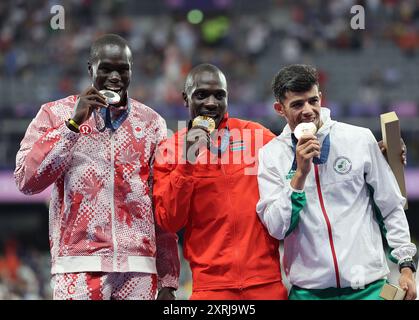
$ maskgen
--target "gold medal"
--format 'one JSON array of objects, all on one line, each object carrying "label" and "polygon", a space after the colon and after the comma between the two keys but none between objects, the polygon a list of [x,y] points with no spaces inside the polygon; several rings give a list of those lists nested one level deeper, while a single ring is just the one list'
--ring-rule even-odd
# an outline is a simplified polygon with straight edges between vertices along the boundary
[{"label": "gold medal", "polygon": [[197,116],[197,117],[193,119],[192,126],[193,127],[197,126],[204,127],[209,133],[213,133],[211,132],[214,131],[215,127],[215,122],[213,119],[213,118],[206,116]]}]

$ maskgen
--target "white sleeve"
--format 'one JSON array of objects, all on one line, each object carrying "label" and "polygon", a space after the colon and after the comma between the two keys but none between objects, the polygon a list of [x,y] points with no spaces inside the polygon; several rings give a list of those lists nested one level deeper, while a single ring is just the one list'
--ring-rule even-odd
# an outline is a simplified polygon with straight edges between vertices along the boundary
[{"label": "white sleeve", "polygon": [[391,250],[390,259],[396,263],[404,259],[413,257],[416,253],[416,246],[411,241],[410,236],[409,227],[403,207],[406,199],[402,196],[395,177],[379,148],[377,143],[372,133],[368,130],[369,135],[368,139],[369,159],[365,166],[365,179],[373,198],[374,211],[376,215],[382,232]]},{"label": "white sleeve", "polygon": [[306,202],[305,192],[293,190],[284,183],[278,168],[273,165],[270,160],[271,155],[267,152],[266,148],[261,148],[259,152],[258,183],[260,196],[256,210],[262,222],[267,229],[270,235],[277,239],[282,240],[297,227],[300,213]]}]

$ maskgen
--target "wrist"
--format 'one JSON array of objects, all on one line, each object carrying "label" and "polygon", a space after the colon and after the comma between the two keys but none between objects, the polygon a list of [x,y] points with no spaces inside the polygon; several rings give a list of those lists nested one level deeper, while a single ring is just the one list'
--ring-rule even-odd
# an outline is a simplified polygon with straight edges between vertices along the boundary
[{"label": "wrist", "polygon": [[297,170],[295,174],[290,183],[290,185],[293,189],[298,190],[304,190],[305,182],[307,175],[303,174],[301,171]]},{"label": "wrist", "polygon": [[416,272],[416,265],[412,258],[407,258],[402,260],[398,262],[399,271],[400,273],[404,272],[408,272],[408,270],[409,268],[412,273]]},{"label": "wrist", "polygon": [[79,133],[79,124],[73,119],[71,118],[66,121],[66,123],[67,127],[74,132]]},{"label": "wrist", "polygon": [[176,289],[172,287],[163,287],[158,291],[161,293],[165,292],[166,293],[172,295],[175,299],[176,297]]},{"label": "wrist", "polygon": [[413,271],[410,267],[403,267],[400,269],[400,273],[402,274],[413,275],[414,272]]}]

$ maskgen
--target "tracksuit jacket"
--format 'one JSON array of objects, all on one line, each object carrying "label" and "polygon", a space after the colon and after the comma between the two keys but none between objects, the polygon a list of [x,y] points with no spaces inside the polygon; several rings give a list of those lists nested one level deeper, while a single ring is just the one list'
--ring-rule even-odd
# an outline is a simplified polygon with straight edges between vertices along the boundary
[{"label": "tracksuit jacket", "polygon": [[164,120],[150,108],[132,99],[128,100],[128,116],[114,132],[109,129],[101,133],[97,130],[93,116],[80,127],[80,134],[69,130],[64,122],[71,117],[78,96],[69,97],[43,105],[35,118],[29,126],[17,154],[15,176],[17,187],[25,194],[35,194],[53,184],[49,213],[49,233],[52,261],[52,274],[61,273],[90,272],[138,272],[159,274],[159,286],[178,288],[179,264],[176,235],[155,229],[152,207],[151,188],[151,174],[153,161],[158,143],[166,137],[166,125]]},{"label": "tracksuit jacket", "polygon": [[323,125],[316,134],[321,144],[321,155],[313,165],[305,183],[304,190],[294,190],[289,184],[296,170],[295,153],[295,143],[288,124],[281,134],[260,150],[258,176],[260,199],[257,205],[257,212],[271,235],[278,239],[284,239],[284,270],[291,284],[306,289],[315,289],[348,287],[360,288],[376,280],[385,278],[389,271],[386,260],[383,242],[390,248],[390,260],[396,263],[406,258],[415,256],[416,246],[410,242],[409,228],[403,208],[405,200],[402,196],[394,176],[370,130],[330,120],[330,110],[322,107],[321,114]]},{"label": "tracksuit jacket", "polygon": [[238,289],[256,285],[269,283],[281,280],[278,241],[270,236],[262,224],[255,211],[256,205],[259,198],[257,183],[257,151],[275,136],[271,132],[257,123],[231,118],[226,114],[220,125],[218,150],[202,150],[197,164],[182,163],[182,158],[186,128],[178,132],[159,148],[154,167],[154,197],[156,221],[166,230],[176,232],[184,227],[184,255],[190,264],[193,281],[193,290]]}]

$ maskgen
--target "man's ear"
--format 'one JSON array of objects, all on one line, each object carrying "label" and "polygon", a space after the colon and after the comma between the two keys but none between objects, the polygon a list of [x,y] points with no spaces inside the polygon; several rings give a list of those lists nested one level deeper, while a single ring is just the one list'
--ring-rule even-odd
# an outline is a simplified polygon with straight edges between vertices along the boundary
[{"label": "man's ear", "polygon": [[319,105],[322,106],[321,102],[322,98],[322,94],[319,90],[319,96],[320,102],[319,100]]},{"label": "man's ear", "polygon": [[282,103],[281,103],[277,101],[276,101],[273,106],[274,106],[275,111],[280,115],[284,117],[285,116],[284,113],[283,107]]},{"label": "man's ear", "polygon": [[187,109],[188,107],[188,97],[186,93],[186,91],[185,93],[183,90],[182,95],[184,101],[184,105]]}]

